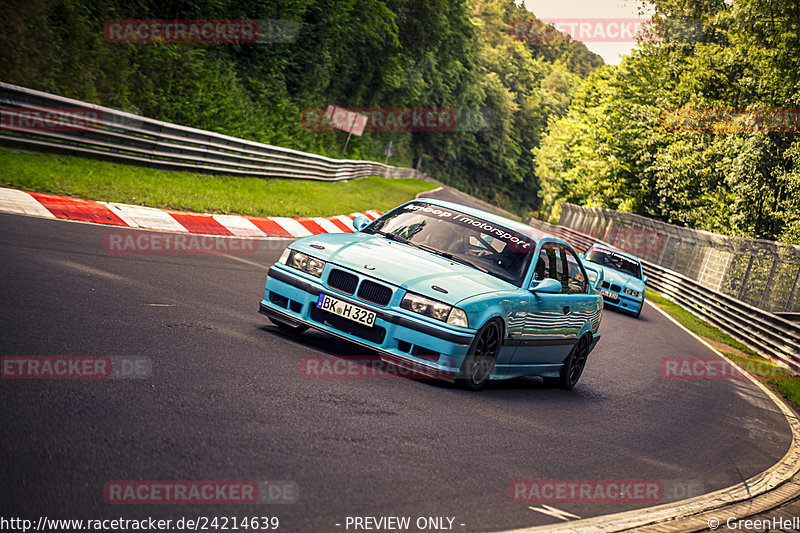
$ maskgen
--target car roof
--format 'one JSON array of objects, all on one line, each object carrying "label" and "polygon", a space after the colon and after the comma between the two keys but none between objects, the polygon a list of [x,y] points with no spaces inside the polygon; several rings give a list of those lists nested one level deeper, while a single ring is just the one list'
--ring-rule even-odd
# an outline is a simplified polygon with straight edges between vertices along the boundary
[{"label": "car roof", "polygon": [[551,234],[535,229],[528,225],[490,212],[456,203],[432,198],[421,197],[407,203],[423,202],[459,211],[465,214],[481,218],[491,223],[503,226],[518,232],[531,238],[538,243],[543,240],[564,244],[572,247],[569,243]]},{"label": "car roof", "polygon": [[636,262],[641,264],[641,260],[636,256],[613,246],[600,243],[594,243],[587,252],[593,249],[599,249],[613,252],[623,256]]}]

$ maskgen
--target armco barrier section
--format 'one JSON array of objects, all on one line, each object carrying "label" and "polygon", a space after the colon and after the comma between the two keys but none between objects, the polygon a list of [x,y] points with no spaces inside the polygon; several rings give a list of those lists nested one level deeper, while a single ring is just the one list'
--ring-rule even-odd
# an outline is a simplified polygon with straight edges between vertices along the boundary
[{"label": "armco barrier section", "polygon": [[[713,289],[708,288],[682,274],[643,260],[644,273],[648,276],[647,286],[663,294],[688,311],[712,324],[761,355],[800,375],[800,325],[753,306]],[[609,244],[589,235],[561,226],[556,226],[534,219],[526,222],[532,226],[562,238],[582,252],[595,243]]]},{"label": "armco barrier section", "polygon": [[[165,122],[14,85],[0,82],[0,144],[21,149],[68,154],[166,169],[267,178],[288,178],[331,181],[337,181],[370,176],[425,179],[426,175],[414,169],[396,167],[372,161],[334,159]],[[50,127],[32,122],[30,116],[44,116],[48,113],[68,113],[73,117],[85,113],[88,118],[79,125]]]}]

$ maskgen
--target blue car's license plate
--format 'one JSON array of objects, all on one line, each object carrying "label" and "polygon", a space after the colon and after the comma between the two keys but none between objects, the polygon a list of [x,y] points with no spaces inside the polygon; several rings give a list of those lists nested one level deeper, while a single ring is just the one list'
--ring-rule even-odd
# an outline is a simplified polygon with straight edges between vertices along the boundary
[{"label": "blue car's license plate", "polygon": [[317,307],[347,319],[370,327],[374,325],[376,313],[340,300],[325,294],[320,294],[317,303]]},{"label": "blue car's license plate", "polygon": [[606,289],[601,289],[601,293],[603,297],[607,298],[614,301],[618,300],[618,296],[617,294],[610,291],[604,290]]}]

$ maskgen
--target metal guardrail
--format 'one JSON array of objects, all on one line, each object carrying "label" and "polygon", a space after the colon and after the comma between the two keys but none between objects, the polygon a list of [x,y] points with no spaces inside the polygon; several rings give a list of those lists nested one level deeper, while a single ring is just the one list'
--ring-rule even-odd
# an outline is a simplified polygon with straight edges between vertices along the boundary
[{"label": "metal guardrail", "polygon": [[794,323],[719,292],[705,287],[685,276],[648,262],[643,262],[644,269],[649,278],[647,284],[674,301],[687,310],[711,323],[751,349],[797,374],[800,373],[800,325]]},{"label": "metal guardrail", "polygon": [[[642,259],[644,271],[648,278],[647,285],[698,317],[714,325],[754,351],[796,374],[800,374],[800,325],[746,303],[716,290],[708,288],[682,274]],[[585,234],[562,226],[556,226],[535,219],[526,221],[529,225],[563,238],[580,251],[585,251],[594,243],[610,244]]]},{"label": "metal guardrail", "polygon": [[[338,181],[370,176],[425,179],[426,175],[414,169],[396,167],[372,161],[337,159],[269,145],[208,131],[173,124],[18,86],[0,82],[0,144],[28,150],[68,154],[166,169],[267,178],[287,178],[332,181]],[[31,121],[30,116],[44,116],[49,112],[52,117],[60,113],[76,117],[83,113],[87,120],[72,126],[54,126]]]}]

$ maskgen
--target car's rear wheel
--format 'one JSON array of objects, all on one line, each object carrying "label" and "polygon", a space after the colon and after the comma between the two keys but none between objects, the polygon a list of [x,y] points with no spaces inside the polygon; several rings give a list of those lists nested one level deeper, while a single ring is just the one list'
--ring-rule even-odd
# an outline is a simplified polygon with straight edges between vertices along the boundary
[{"label": "car's rear wheel", "polygon": [[484,387],[488,381],[497,359],[502,344],[503,328],[501,321],[497,319],[493,319],[488,322],[477,332],[461,367],[457,382],[466,389],[475,391]]},{"label": "car's rear wheel", "polygon": [[271,317],[268,319],[282,331],[289,334],[300,334],[307,330],[309,326],[303,325],[293,325]]},{"label": "car's rear wheel", "polygon": [[566,390],[572,390],[577,383],[581,376],[587,359],[590,345],[590,340],[589,335],[583,335],[570,353],[565,361],[560,374],[559,378],[544,378],[545,383],[562,388]]}]

